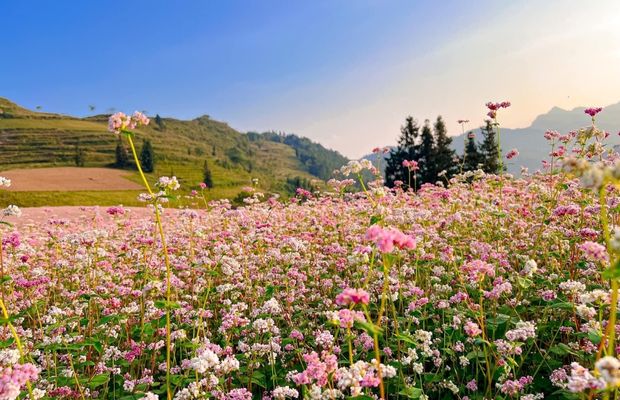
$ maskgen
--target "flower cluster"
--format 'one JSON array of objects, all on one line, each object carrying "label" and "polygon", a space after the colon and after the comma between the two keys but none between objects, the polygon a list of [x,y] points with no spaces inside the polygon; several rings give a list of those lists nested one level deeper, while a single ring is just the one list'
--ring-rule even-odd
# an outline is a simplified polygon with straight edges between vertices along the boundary
[{"label": "flower cluster", "polygon": [[118,112],[110,116],[108,122],[108,129],[110,132],[118,134],[124,131],[131,130],[141,126],[145,126],[149,124],[150,120],[142,113],[138,111],[134,111],[133,115],[129,116],[121,112]]},{"label": "flower cluster", "polygon": [[508,101],[504,101],[502,102],[488,102],[487,101],[486,106],[489,111],[487,115],[491,118],[495,119],[497,117],[497,113],[499,109],[503,108],[507,108],[511,106],[511,103]]},{"label": "flower cluster", "polygon": [[378,225],[373,225],[366,231],[366,239],[374,242],[382,253],[391,253],[395,248],[411,250],[416,248],[416,241],[412,236],[404,234],[403,232],[395,228],[383,228]]}]

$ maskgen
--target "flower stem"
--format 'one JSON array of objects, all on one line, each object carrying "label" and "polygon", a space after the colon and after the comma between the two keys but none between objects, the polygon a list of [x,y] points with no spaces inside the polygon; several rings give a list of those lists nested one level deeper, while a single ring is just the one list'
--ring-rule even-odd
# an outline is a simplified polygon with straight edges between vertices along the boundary
[{"label": "flower stem", "polygon": [[[155,217],[162,245],[162,249],[166,268],[166,383],[167,399],[172,400],[172,395],[170,381],[171,357],[171,329],[170,312],[171,290],[171,270],[166,240],[159,209],[157,204],[155,204]],[[154,194],[150,187],[142,169],[137,154],[132,138],[131,134],[128,134],[127,137],[139,172],[145,186],[149,193],[150,194]]]}]

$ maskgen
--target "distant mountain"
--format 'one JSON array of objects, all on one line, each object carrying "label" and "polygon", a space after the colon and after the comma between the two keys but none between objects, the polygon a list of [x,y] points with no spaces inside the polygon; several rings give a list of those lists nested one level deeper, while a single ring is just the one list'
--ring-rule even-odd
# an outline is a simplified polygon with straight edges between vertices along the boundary
[{"label": "distant mountain", "polygon": [[[508,172],[519,173],[522,166],[526,167],[532,172],[540,169],[542,160],[546,160],[550,151],[549,143],[543,136],[546,130],[554,130],[563,134],[589,125],[590,117],[584,113],[585,107],[578,107],[571,110],[565,110],[554,106],[550,111],[535,118],[530,127],[517,129],[501,128],[501,147],[504,153],[514,148],[520,152],[518,157],[507,162]],[[597,115],[596,122],[598,127],[610,133],[607,143],[611,146],[620,145],[620,138],[617,134],[620,130],[620,102],[606,107]],[[459,154],[462,154],[465,136],[461,135],[453,137],[453,145]],[[480,129],[474,129],[477,139],[481,141]]]},{"label": "distant mountain", "polygon": [[[522,166],[528,168],[532,172],[540,169],[542,160],[548,159],[550,148],[549,143],[543,137],[546,130],[555,130],[563,134],[589,125],[589,116],[584,113],[585,107],[578,107],[571,110],[565,110],[554,106],[550,111],[535,118],[530,127],[514,129],[501,128],[501,147],[504,153],[514,148],[518,150],[520,154],[517,158],[507,161],[508,172],[518,174]],[[604,108],[602,112],[597,115],[596,122],[599,128],[605,130],[611,134],[607,141],[610,146],[620,146],[620,102]],[[459,155],[463,153],[464,143],[468,132],[473,130],[478,141],[482,141],[479,126],[474,129],[469,129],[465,135],[453,136],[453,147]],[[376,160],[376,155],[371,154],[364,157],[372,160]]]}]

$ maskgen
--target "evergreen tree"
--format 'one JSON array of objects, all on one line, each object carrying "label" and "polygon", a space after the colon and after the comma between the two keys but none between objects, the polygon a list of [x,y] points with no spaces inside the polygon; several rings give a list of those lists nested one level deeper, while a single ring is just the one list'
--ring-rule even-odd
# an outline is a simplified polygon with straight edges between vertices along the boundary
[{"label": "evergreen tree", "polygon": [[156,113],[155,120],[155,121],[160,131],[161,129],[161,131],[165,130],[165,125],[163,120],[158,113],[157,115]]},{"label": "evergreen tree", "polygon": [[115,163],[114,165],[118,168],[124,168],[128,166],[129,162],[129,156],[127,150],[124,145],[122,141],[120,134],[119,139],[116,146],[115,153]]},{"label": "evergreen tree", "polygon": [[[458,160],[455,151],[451,148],[452,140],[447,134],[447,130],[444,122],[441,116],[438,116],[433,128],[434,128],[435,144],[432,160],[435,169],[438,174],[445,170],[445,175],[441,179],[453,177],[457,170],[457,165],[455,160]],[[429,182],[433,183],[436,181],[431,181]]]},{"label": "evergreen tree", "polygon": [[478,165],[483,163],[483,159],[482,154],[478,151],[478,146],[475,141],[475,136],[473,132],[470,132],[467,137],[467,141],[464,152],[463,171],[472,171],[478,169]]},{"label": "evergreen tree", "polygon": [[480,129],[483,136],[483,141],[480,146],[480,151],[482,159],[483,169],[486,173],[497,174],[499,171],[497,143],[495,139],[495,131],[491,120],[485,120],[486,125]]},{"label": "evergreen tree", "polygon": [[208,189],[211,189],[213,186],[212,174],[208,165],[208,164],[207,160],[204,161],[203,170],[203,183],[205,183],[206,184]]},{"label": "evergreen tree", "polygon": [[144,140],[140,155],[140,161],[142,168],[144,172],[153,172],[155,165],[155,160],[154,151],[150,140]]},{"label": "evergreen tree", "polygon": [[419,127],[416,120],[411,116],[406,117],[405,125],[401,127],[401,135],[398,140],[398,146],[390,151],[390,156],[386,161],[385,176],[386,174],[386,186],[393,187],[395,181],[400,180],[406,184],[409,179],[409,172],[407,168],[402,165],[403,161],[408,160],[418,160],[420,155],[420,147],[418,143],[419,131]]},{"label": "evergreen tree", "polygon": [[429,183],[435,183],[437,180],[437,173],[439,172],[436,167],[436,163],[434,162],[434,158],[436,147],[434,136],[433,136],[429,120],[425,120],[424,127],[423,125],[420,137],[421,141],[419,151],[420,175],[419,173],[418,184]]}]

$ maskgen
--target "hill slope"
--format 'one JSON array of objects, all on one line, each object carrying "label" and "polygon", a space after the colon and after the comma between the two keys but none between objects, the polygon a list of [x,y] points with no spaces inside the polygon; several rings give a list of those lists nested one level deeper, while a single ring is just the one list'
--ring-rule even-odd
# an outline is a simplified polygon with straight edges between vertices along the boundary
[{"label": "hill slope", "polygon": [[[249,184],[253,178],[258,178],[261,189],[276,192],[285,192],[290,189],[285,181],[292,178],[311,179],[318,177],[305,161],[300,159],[298,150],[290,144],[274,141],[262,136],[249,138],[246,134],[238,132],[225,123],[214,120],[206,115],[193,120],[185,121],[169,118],[161,118],[159,125],[153,117],[150,125],[139,130],[135,141],[139,151],[144,138],[152,141],[156,156],[156,169],[151,178],[161,175],[176,175],[186,188],[193,188],[201,181],[204,162],[208,162],[216,189],[225,189],[226,196]],[[85,167],[100,167],[111,166],[115,160],[115,150],[119,137],[107,131],[107,115],[78,118],[58,114],[40,113],[25,109],[0,97],[0,165],[3,170],[18,168],[73,166],[77,148],[85,153]],[[320,155],[332,153],[318,144],[315,150]]]}]

